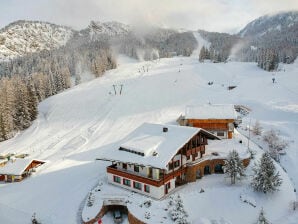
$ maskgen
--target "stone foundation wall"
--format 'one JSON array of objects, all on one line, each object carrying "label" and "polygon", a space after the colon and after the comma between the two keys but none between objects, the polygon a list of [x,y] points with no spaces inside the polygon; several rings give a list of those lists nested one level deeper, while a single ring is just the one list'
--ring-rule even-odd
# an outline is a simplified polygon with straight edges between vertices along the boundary
[{"label": "stone foundation wall", "polygon": [[146,224],[146,223],[141,221],[135,217],[132,213],[131,214],[129,210],[128,212],[128,218],[129,224]]},{"label": "stone foundation wall", "polygon": [[[188,167],[187,166],[186,175],[186,181],[189,182],[194,182],[198,179],[197,178],[196,174],[199,169],[200,171],[200,177],[203,177],[204,175],[204,168],[207,166],[211,167],[210,168],[210,172],[211,174],[215,172],[215,166],[218,164],[223,165],[225,164],[225,160],[223,159],[215,159],[211,160],[206,160],[192,166]],[[247,159],[243,159],[242,164],[243,162],[244,167],[246,167],[248,166],[250,162],[250,158],[245,158]]]}]

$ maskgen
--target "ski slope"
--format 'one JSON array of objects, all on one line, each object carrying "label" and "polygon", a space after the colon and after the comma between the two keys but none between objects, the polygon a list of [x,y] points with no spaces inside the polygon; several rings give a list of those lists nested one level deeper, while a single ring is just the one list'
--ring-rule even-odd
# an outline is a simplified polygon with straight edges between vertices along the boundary
[{"label": "ski slope", "polygon": [[[105,168],[108,163],[94,160],[105,150],[117,147],[117,143],[133,130],[144,122],[175,124],[175,120],[183,113],[187,105],[212,103],[217,104],[241,104],[247,106],[253,110],[244,121],[246,125],[251,120],[259,120],[265,129],[275,128],[280,130],[283,137],[291,142],[286,154],[282,159],[282,163],[293,182],[294,187],[298,185],[298,159],[296,133],[298,129],[298,63],[291,65],[284,65],[284,71],[274,73],[277,83],[273,84],[271,79],[273,74],[259,69],[254,63],[229,62],[225,64],[201,63],[195,58],[178,57],[147,62],[140,62],[121,56],[118,61],[119,65],[117,69],[109,71],[102,77],[75,87],[45,100],[39,106],[39,116],[30,128],[7,141],[0,143],[0,153],[12,152],[17,153],[29,153],[30,157],[48,161],[39,170],[30,177],[19,183],[8,184],[0,183],[0,223],[28,223],[34,211],[46,223],[79,223],[81,218],[81,211],[87,194],[99,181],[105,180]],[[202,185],[206,185],[217,198],[202,198],[200,203],[198,197],[196,201],[201,209],[200,215],[194,211],[189,212],[195,223],[202,214],[201,220],[211,220],[213,214],[215,219],[233,220],[232,224],[246,223],[237,211],[240,202],[233,201],[221,212],[223,204],[209,201],[208,207],[204,206],[209,200],[218,200],[229,201],[228,197],[233,195],[233,187],[222,183],[223,177],[214,176],[203,179]],[[279,203],[280,197],[276,196],[271,198],[264,197],[261,201],[267,207],[266,214],[275,224],[287,217],[289,224],[298,216],[297,214],[291,214],[290,209],[283,207],[287,202]],[[280,194],[294,200],[292,184],[286,180],[283,189]],[[237,194],[246,191],[247,185],[237,190]],[[247,213],[258,215],[259,210],[255,209]],[[226,90],[229,85],[238,86],[232,90]],[[256,217],[247,217],[247,224]],[[208,81],[213,81],[213,85],[207,85]],[[113,84],[118,94],[114,94]],[[122,84],[122,94],[118,93]],[[190,195],[184,195],[190,200]],[[284,172],[283,177],[288,178]],[[259,209],[263,204],[258,204]],[[246,214],[244,209],[241,214]],[[191,201],[187,206],[192,205]]]}]

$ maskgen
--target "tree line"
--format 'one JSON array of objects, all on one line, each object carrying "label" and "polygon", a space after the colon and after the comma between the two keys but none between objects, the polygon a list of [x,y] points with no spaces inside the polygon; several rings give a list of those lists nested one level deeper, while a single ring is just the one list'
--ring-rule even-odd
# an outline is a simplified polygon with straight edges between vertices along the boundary
[{"label": "tree line", "polygon": [[116,67],[116,61],[113,55],[110,47],[107,42],[95,41],[89,41],[80,37],[74,37],[73,41],[69,42],[64,46],[58,49],[50,51],[43,51],[12,60],[0,63],[0,142],[13,137],[16,132],[28,128],[37,117],[38,112],[37,107],[39,102],[66,89],[70,88],[74,84],[79,84],[81,81],[81,75],[83,71],[90,71],[97,77],[101,76],[105,71]]}]

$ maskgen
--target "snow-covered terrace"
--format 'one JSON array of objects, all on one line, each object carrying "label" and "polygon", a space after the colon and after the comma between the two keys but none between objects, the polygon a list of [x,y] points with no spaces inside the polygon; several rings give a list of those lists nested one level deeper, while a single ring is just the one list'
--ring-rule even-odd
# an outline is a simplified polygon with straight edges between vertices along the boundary
[{"label": "snow-covered terrace", "polygon": [[241,140],[234,138],[232,139],[214,140],[208,141],[208,145],[204,157],[220,158],[221,158],[225,159],[232,150],[236,150],[238,153],[241,159],[249,158],[250,154],[247,147],[244,143],[240,143]]}]

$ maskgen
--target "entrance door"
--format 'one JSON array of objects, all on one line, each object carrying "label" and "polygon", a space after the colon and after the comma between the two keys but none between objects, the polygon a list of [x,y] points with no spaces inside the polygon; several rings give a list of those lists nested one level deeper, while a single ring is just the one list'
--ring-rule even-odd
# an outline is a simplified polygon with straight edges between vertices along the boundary
[{"label": "entrance door", "polygon": [[223,169],[221,164],[216,164],[215,167],[214,172],[217,173],[224,173]]},{"label": "entrance door", "polygon": [[204,168],[204,175],[212,174],[211,173],[210,166],[208,165],[207,164]]}]

